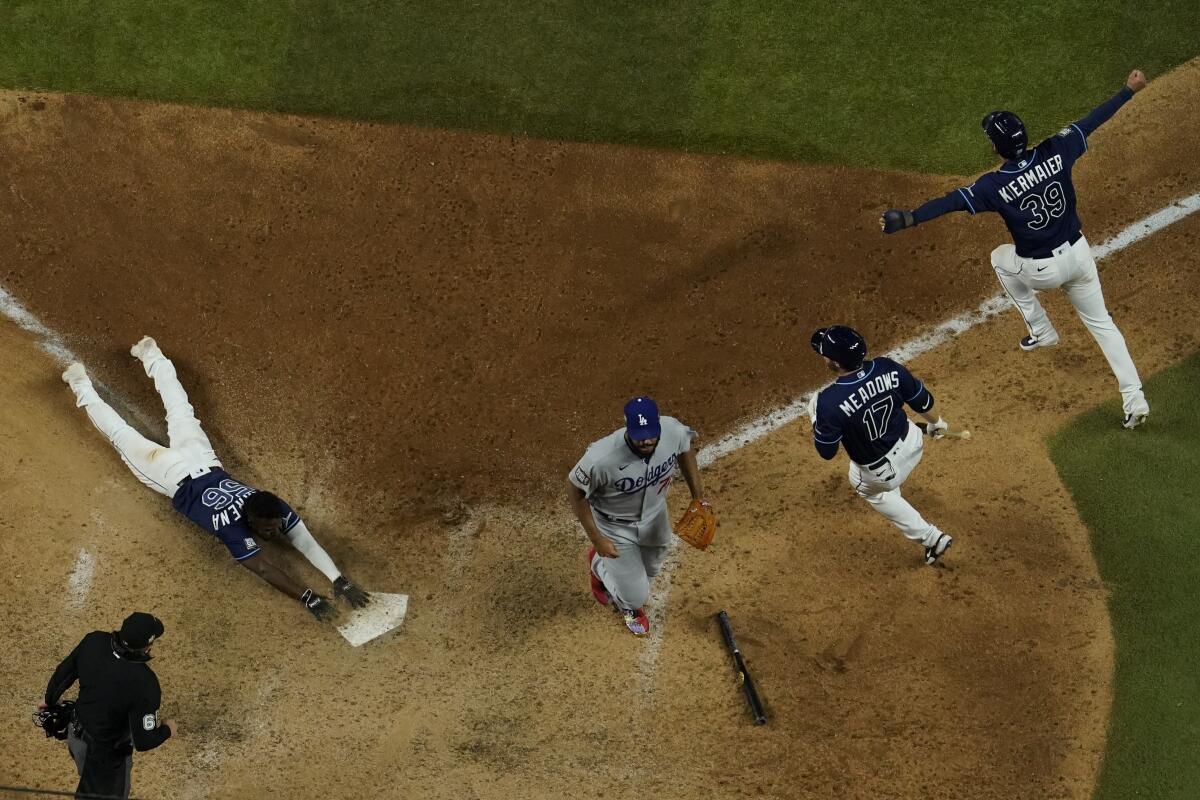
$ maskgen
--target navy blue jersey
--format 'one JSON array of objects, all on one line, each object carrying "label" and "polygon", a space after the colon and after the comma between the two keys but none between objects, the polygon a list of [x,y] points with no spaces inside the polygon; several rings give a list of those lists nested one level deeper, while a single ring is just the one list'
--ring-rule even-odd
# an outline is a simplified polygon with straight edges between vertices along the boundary
[{"label": "navy blue jersey", "polygon": [[1133,95],[1132,90],[1125,88],[1082,119],[1070,124],[1057,134],[1041,142],[1021,160],[1009,160],[999,169],[982,176],[969,186],[954,190],[943,197],[927,202],[912,212],[916,225],[952,211],[967,211],[972,214],[990,211],[1001,215],[1012,237],[1018,255],[1027,258],[1047,258],[1060,245],[1077,240],[1081,234],[1081,226],[1076,207],[1076,195],[1071,173],[1075,163],[1088,149],[1087,137],[1118,110]]},{"label": "navy blue jersey", "polygon": [[1050,257],[1052,250],[1065,242],[1077,240],[1081,232],[1071,171],[1076,161],[1086,150],[1087,144],[1082,130],[1073,124],[1057,135],[1043,141],[1021,161],[1010,161],[998,170],[984,175],[973,184],[960,190],[971,214],[992,210],[1001,215],[1012,237],[1019,255],[1028,258]]},{"label": "navy blue jersey", "polygon": [[[244,519],[241,510],[246,499],[258,490],[233,479],[223,469],[213,468],[207,475],[185,480],[172,499],[173,507],[197,525],[219,538],[236,560],[241,561],[258,553],[260,549]],[[284,514],[283,533],[291,531],[301,520],[291,507],[283,502]]]},{"label": "navy blue jersey", "polygon": [[818,394],[813,432],[814,443],[823,456],[831,458],[840,442],[852,460],[861,465],[869,465],[886,455],[908,431],[908,419],[903,407],[905,403],[921,413],[933,407],[933,398],[921,381],[917,379],[901,364],[885,357],[868,360],[855,374],[840,377]]}]

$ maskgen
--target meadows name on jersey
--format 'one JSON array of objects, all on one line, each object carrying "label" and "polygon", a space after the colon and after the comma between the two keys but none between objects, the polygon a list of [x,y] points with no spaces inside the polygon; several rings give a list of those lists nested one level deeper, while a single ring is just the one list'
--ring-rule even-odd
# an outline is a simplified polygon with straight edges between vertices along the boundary
[{"label": "meadows name on jersey", "polygon": [[906,404],[920,413],[933,408],[933,395],[904,366],[886,357],[878,357],[864,363],[861,369],[850,375],[841,376],[818,394],[813,435],[818,450],[825,458],[833,458],[840,443],[851,459],[862,466],[874,463],[887,454],[908,431],[909,422],[902,406]]}]

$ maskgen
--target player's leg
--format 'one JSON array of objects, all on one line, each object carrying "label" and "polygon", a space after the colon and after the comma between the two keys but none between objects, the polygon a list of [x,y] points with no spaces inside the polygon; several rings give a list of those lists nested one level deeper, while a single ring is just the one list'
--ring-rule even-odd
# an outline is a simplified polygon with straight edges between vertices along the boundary
[{"label": "player's leg", "polygon": [[902,496],[899,486],[894,484],[894,479],[890,475],[884,474],[887,479],[883,479],[862,468],[858,464],[851,462],[849,473],[850,482],[855,491],[878,512],[894,524],[906,538],[919,543],[926,547],[934,546],[942,533],[937,527],[927,522],[917,510]]},{"label": "player's leg", "polygon": [[161,351],[154,339],[145,337],[131,348],[131,354],[140,360],[146,373],[153,381],[165,407],[169,443],[172,448],[189,451],[202,466],[219,466],[219,462],[208,438],[204,432],[185,391],[178,379],[174,365]]},{"label": "player's leg", "polygon": [[1074,270],[1063,287],[1079,316],[1098,343],[1118,382],[1125,414],[1144,417],[1149,411],[1138,372],[1128,350],[1126,341],[1107,310],[1095,262],[1085,238],[1081,238],[1072,248],[1075,256]]},{"label": "player's leg", "polygon": [[96,752],[94,747],[68,733],[68,744],[75,759],[80,780],[76,792],[81,795],[101,797],[126,798],[130,797],[131,756],[121,757],[117,754]]},{"label": "player's leg", "polygon": [[996,248],[991,255],[991,262],[1001,286],[1021,315],[1029,332],[1030,346],[1023,339],[1022,344],[1023,350],[1038,346],[1047,346],[1057,343],[1058,335],[1034,292],[1023,279],[1021,262],[1013,245],[1007,244]]},{"label": "player's leg", "polygon": [[142,483],[168,497],[173,497],[179,481],[188,475],[188,469],[184,467],[182,455],[147,439],[130,426],[99,396],[81,364],[72,364],[62,376],[75,395],[77,406],[84,408],[91,422],[110,442],[127,466]]},{"label": "player's leg", "polygon": [[665,510],[652,520],[640,526],[640,534],[639,543],[642,562],[647,576],[651,582],[661,571],[662,567],[669,553],[672,534],[669,517]]},{"label": "player's leg", "polygon": [[626,538],[611,537],[619,554],[618,558],[604,558],[597,556],[593,561],[593,570],[604,584],[615,604],[622,609],[640,609],[649,597],[649,580],[641,554],[641,549],[637,542]]}]

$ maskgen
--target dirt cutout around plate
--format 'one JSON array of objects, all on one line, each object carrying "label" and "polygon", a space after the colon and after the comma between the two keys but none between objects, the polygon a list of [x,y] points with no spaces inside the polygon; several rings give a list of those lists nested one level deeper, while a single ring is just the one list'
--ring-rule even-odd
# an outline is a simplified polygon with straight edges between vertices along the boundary
[{"label": "dirt cutout around plate", "polygon": [[[916,361],[951,420],[975,430],[972,442],[935,443],[905,492],[957,540],[944,571],[919,567],[916,552],[847,489],[843,463],[820,462],[799,423],[717,464],[708,477],[723,529],[705,554],[682,553],[656,659],[587,594],[582,540],[554,491],[585,444],[616,426],[624,396],[646,390],[710,439],[813,386],[824,376],[806,341],[817,323],[854,323],[880,352],[998,291],[985,257],[1004,236],[997,220],[960,217],[884,239],[875,218],[886,205],[912,205],[960,180],[50,95],[7,93],[0,97],[0,153],[7,172],[0,203],[11,245],[0,259],[0,282],[56,331],[129,403],[153,417],[161,407],[126,350],[144,332],[159,337],[228,466],[297,504],[340,565],[368,587],[412,596],[404,631],[381,647],[352,649],[242,569],[130,477],[57,380],[59,370],[8,323],[1,325],[5,554],[20,580],[12,603],[30,611],[5,639],[10,708],[35,701],[55,663],[87,629],[110,627],[135,607],[160,614],[168,628],[154,665],[183,736],[135,762],[137,795],[200,797],[404,796],[545,798],[591,792],[617,797],[1088,797],[1102,748],[1112,643],[1086,536],[1045,454],[1042,437],[1077,412],[1117,395],[1099,351],[1058,295],[1047,300],[1064,343],[1029,355],[1015,350],[1021,323],[1013,312]],[[1200,185],[1188,155],[1197,143],[1198,65],[1194,62],[1154,83],[1097,135],[1078,173],[1085,229],[1094,243]],[[1196,221],[1189,219],[1102,263],[1107,299],[1145,375],[1196,349]],[[0,734],[12,783],[72,786],[70,761],[16,714]],[[726,606],[774,719],[764,730],[750,727],[709,614]],[[1067,120],[1029,122],[1047,135]]]}]

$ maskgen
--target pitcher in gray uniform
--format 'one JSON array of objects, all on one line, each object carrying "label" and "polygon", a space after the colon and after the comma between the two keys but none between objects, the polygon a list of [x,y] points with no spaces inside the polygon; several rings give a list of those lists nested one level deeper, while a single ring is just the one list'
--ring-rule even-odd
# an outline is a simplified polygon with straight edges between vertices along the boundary
[{"label": "pitcher in gray uniform", "polygon": [[631,399],[624,407],[626,425],[592,444],[569,474],[569,496],[574,511],[591,542],[588,557],[592,593],[601,604],[611,605],[622,614],[629,631],[640,636],[649,632],[649,623],[643,608],[649,596],[651,580],[657,575],[667,555],[672,533],[666,502],[668,490],[678,465],[694,499],[702,499],[702,488],[696,458],[692,448],[697,433],[673,417],[660,415],[655,400],[644,396]]}]

